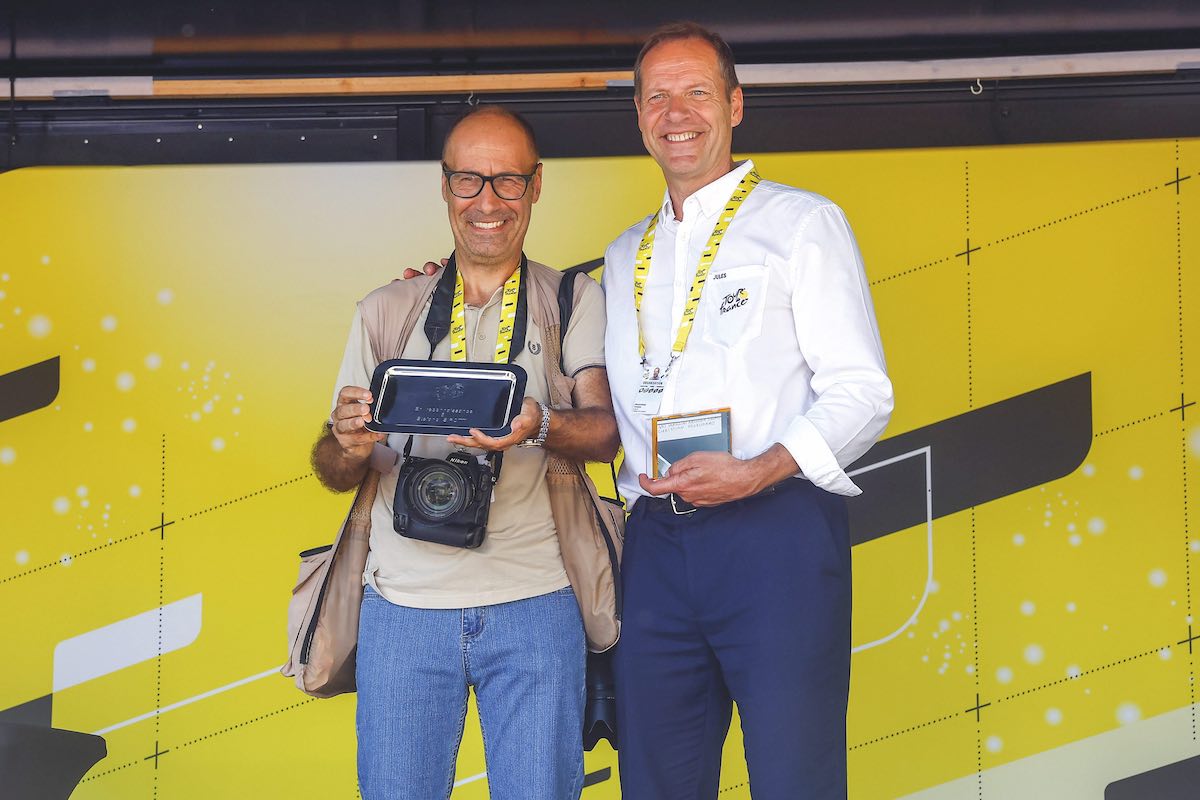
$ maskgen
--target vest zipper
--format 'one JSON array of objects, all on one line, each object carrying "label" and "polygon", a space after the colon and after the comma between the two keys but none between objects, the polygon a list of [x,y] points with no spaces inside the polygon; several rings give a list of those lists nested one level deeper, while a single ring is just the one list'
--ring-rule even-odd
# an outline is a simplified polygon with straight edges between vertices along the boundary
[{"label": "vest zipper", "polygon": [[320,617],[320,612],[333,569],[336,556],[336,551],[329,564],[329,568],[323,581],[312,616],[307,628],[300,654],[299,663],[306,666],[309,662],[309,657],[313,640],[315,636],[316,627]]}]

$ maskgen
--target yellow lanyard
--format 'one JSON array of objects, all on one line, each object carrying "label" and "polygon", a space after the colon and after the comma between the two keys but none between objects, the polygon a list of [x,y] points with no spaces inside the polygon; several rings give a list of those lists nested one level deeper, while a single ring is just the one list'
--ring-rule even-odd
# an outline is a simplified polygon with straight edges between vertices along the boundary
[{"label": "yellow lanyard", "polygon": [[[497,335],[494,363],[508,363],[514,329],[521,279],[521,269],[517,268],[506,281],[503,287],[499,327]],[[451,348],[450,357],[452,361],[463,362],[467,361],[464,288],[462,276],[457,274],[450,323]]]},{"label": "yellow lanyard", "polygon": [[[762,180],[756,171],[751,170],[741,180],[722,211],[702,252],[693,280],[673,347],[668,369],[682,354],[689,338],[704,286],[724,235],[749,192]],[[652,217],[638,247],[635,258],[634,287],[635,312],[638,320],[639,340],[639,351],[643,366],[646,367],[646,350],[640,317],[640,312],[649,273],[654,241],[654,234],[659,216],[657,212]]]}]

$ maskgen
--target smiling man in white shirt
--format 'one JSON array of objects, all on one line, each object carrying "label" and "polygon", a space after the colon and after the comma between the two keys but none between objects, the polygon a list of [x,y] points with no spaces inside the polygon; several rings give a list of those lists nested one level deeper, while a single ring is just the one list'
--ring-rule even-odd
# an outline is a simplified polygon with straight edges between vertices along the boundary
[{"label": "smiling man in white shirt", "polygon": [[[662,28],[646,42],[635,66],[635,101],[644,144],[662,169],[667,186],[662,207],[627,230],[607,248],[605,260],[608,372],[625,456],[619,487],[632,506],[623,564],[624,618],[617,663],[621,787],[628,798],[716,798],[722,749],[735,701],[740,714],[752,793],[756,800],[841,797],[846,794],[845,724],[850,658],[850,552],[844,499],[860,492],[843,470],[874,443],[885,427],[894,402],[864,270],[852,232],[840,208],[821,196],[759,178],[750,161],[732,162],[732,129],[742,121],[743,99],[729,49],[721,38],[691,23]],[[729,450],[702,450],[677,459],[657,478],[654,419],[728,408]]]}]

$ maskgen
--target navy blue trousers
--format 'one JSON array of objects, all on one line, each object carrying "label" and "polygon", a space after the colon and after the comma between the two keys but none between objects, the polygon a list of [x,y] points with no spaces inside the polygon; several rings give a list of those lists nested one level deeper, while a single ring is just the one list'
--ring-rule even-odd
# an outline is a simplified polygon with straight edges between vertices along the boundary
[{"label": "navy blue trousers", "polygon": [[756,800],[793,800],[846,797],[846,713],[849,683],[851,590],[850,552],[844,499],[793,478],[773,493],[678,517],[666,506],[637,501],[628,522],[622,570],[624,605],[622,636],[615,655],[619,735],[619,764],[623,800],[710,800],[718,796],[722,747],[730,725],[733,702],[739,709],[752,795]]}]

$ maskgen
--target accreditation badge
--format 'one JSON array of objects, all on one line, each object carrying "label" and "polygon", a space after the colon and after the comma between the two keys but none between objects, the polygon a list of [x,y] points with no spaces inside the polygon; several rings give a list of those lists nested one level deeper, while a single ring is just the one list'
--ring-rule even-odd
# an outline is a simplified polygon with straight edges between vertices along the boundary
[{"label": "accreditation badge", "polygon": [[665,382],[665,378],[661,376],[656,376],[659,370],[655,369],[654,375],[644,377],[635,394],[633,405],[634,414],[648,417],[652,417],[657,415],[661,406]]}]

